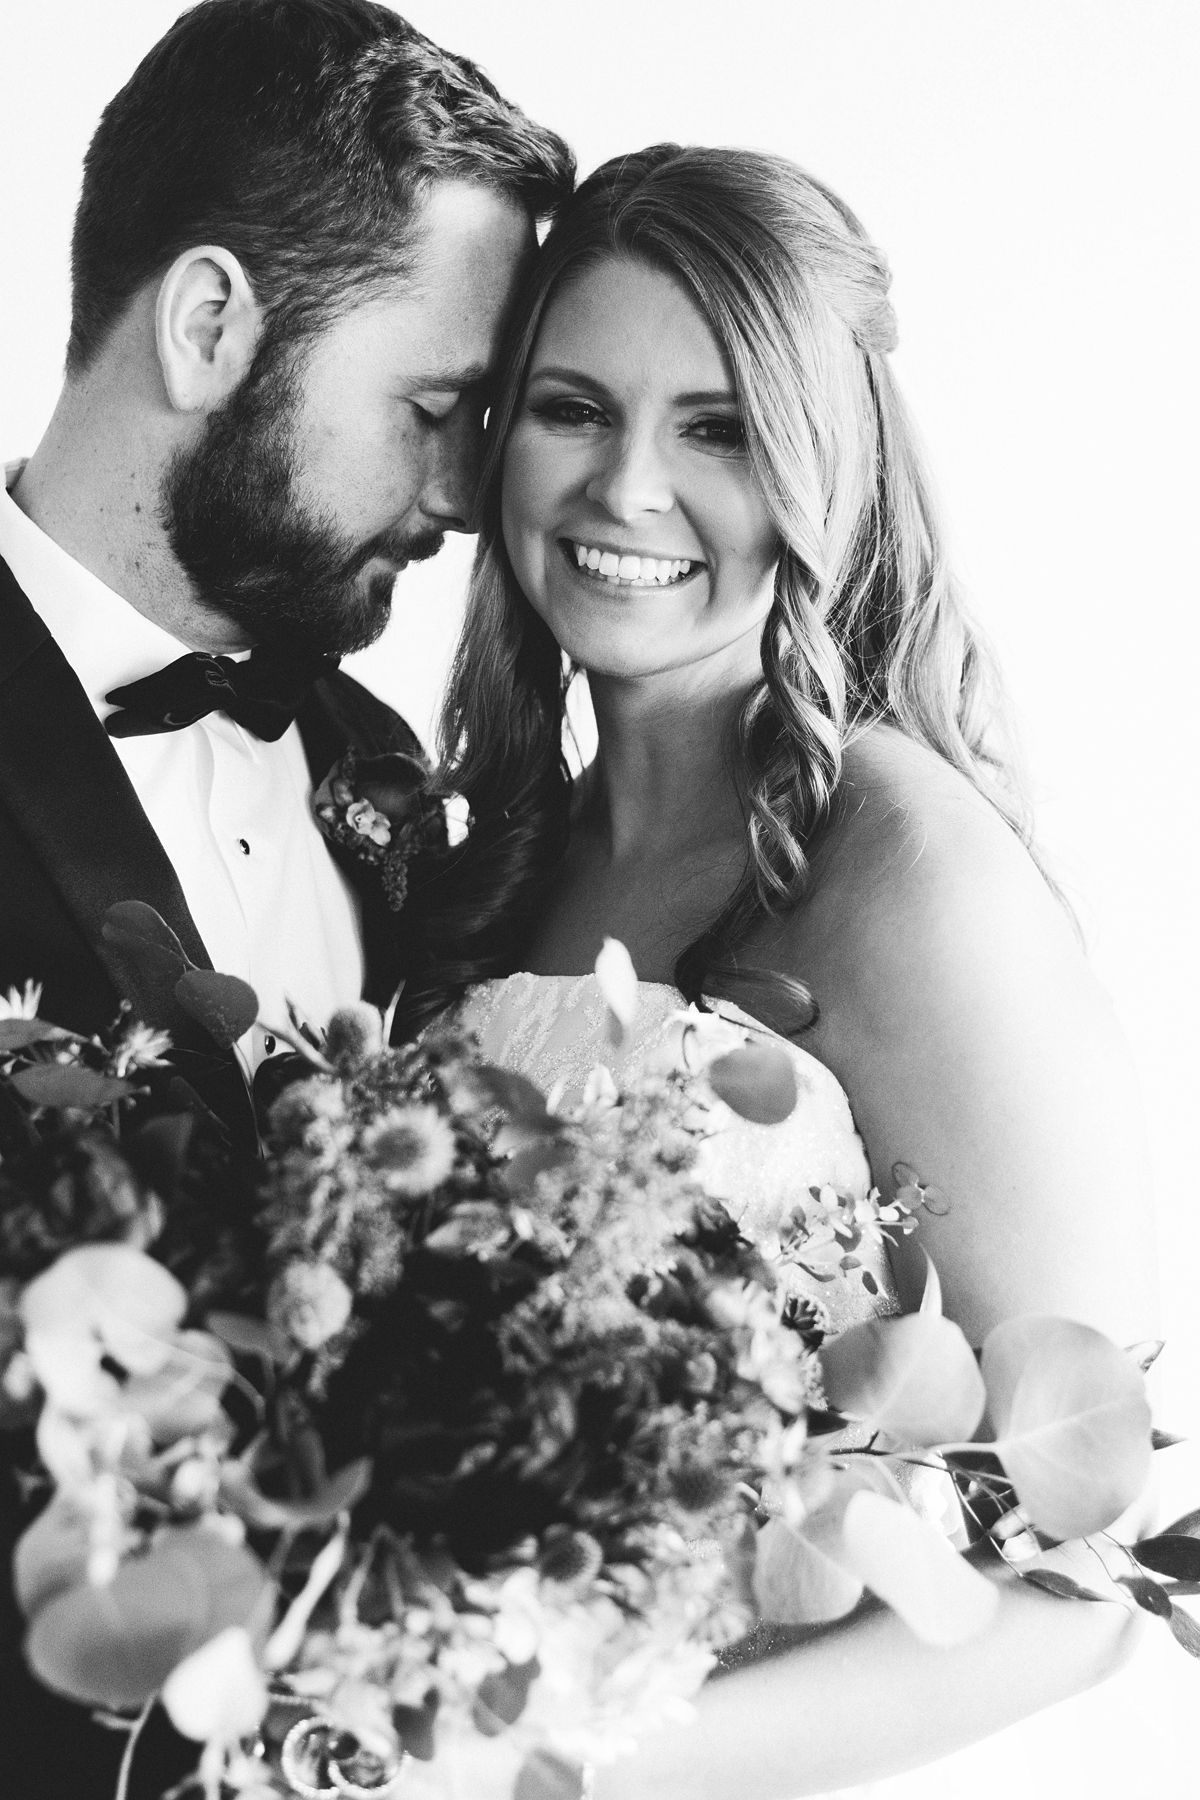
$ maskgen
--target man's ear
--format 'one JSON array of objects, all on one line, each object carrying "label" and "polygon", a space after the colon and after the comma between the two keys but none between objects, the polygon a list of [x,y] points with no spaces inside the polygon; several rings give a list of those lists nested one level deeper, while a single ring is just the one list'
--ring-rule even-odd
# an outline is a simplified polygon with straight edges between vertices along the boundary
[{"label": "man's ear", "polygon": [[239,260],[221,246],[201,246],[181,253],[160,283],[156,309],[156,343],[165,386],[172,406],[179,412],[212,411],[225,402],[248,372],[262,326],[262,314]]}]

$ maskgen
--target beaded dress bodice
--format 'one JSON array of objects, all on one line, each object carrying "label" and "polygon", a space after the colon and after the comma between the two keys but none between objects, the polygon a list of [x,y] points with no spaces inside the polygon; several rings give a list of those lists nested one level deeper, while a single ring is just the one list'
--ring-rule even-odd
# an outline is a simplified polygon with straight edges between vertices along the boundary
[{"label": "beaded dress bodice", "polygon": [[[708,1191],[723,1200],[752,1241],[768,1246],[782,1219],[810,1187],[831,1187],[859,1198],[872,1187],[869,1166],[844,1093],[833,1074],[813,1056],[780,1038],[731,1003],[719,1002],[720,1016],[752,1038],[768,1037],[786,1048],[794,1067],[799,1101],[783,1124],[758,1125],[722,1109],[720,1125],[703,1143],[697,1173]],[[608,1067],[618,1087],[636,1077],[685,1004],[676,989],[663,983],[638,983],[638,1012],[619,1049],[615,1051],[608,1030],[609,1013],[595,976],[547,976],[521,972],[473,988],[464,1002],[461,1021],[478,1035],[486,1059],[519,1072],[547,1092],[558,1086],[568,1102],[579,1098],[590,1073],[599,1065]],[[894,1285],[882,1248],[864,1243],[857,1254],[879,1290],[872,1296],[858,1271],[821,1282],[795,1270],[792,1280],[821,1305],[834,1334],[860,1320],[899,1310]]]}]

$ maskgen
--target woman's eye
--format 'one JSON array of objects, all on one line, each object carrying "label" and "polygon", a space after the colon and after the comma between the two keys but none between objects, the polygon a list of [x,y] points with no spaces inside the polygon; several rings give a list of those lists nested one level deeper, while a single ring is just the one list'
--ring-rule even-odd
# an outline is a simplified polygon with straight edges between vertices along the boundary
[{"label": "woman's eye", "polygon": [[601,422],[604,416],[600,408],[590,401],[573,398],[553,398],[531,404],[530,411],[533,415],[551,424],[566,426],[580,426]]},{"label": "woman's eye", "polygon": [[728,415],[716,415],[695,420],[688,426],[688,435],[713,448],[732,450],[742,450],[745,445],[745,432],[740,418]]}]

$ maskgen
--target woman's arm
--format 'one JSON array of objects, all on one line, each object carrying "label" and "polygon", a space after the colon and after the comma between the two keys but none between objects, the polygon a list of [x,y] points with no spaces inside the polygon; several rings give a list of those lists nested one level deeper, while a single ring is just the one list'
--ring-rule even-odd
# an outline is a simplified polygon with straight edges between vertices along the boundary
[{"label": "woman's arm", "polygon": [[[993,1622],[979,1637],[953,1649],[935,1649],[919,1642],[897,1617],[874,1603],[789,1649],[710,1681],[698,1696],[696,1720],[688,1726],[670,1726],[646,1740],[636,1755],[598,1772],[594,1800],[787,1800],[886,1777],[940,1758],[1102,1680],[1128,1658],[1140,1623],[1120,1606],[1057,1600],[1000,1570],[1001,1602]],[[996,1557],[986,1549],[972,1554],[991,1573]]]}]

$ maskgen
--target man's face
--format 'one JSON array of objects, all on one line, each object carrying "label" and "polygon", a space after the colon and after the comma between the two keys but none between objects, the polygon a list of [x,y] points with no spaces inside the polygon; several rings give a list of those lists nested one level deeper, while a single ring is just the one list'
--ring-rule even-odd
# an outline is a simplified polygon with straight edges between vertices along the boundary
[{"label": "man's face", "polygon": [[522,260],[533,245],[532,227],[521,208],[481,187],[455,180],[435,185],[425,202],[407,276],[369,294],[299,347],[267,329],[247,378],[221,409],[209,416],[198,444],[177,454],[162,483],[162,514],[172,548],[203,602],[241,627],[252,641],[283,641],[341,655],[374,642],[388,621],[394,576],[407,562],[434,555],[446,530],[470,530],[482,437],[484,385]]}]

